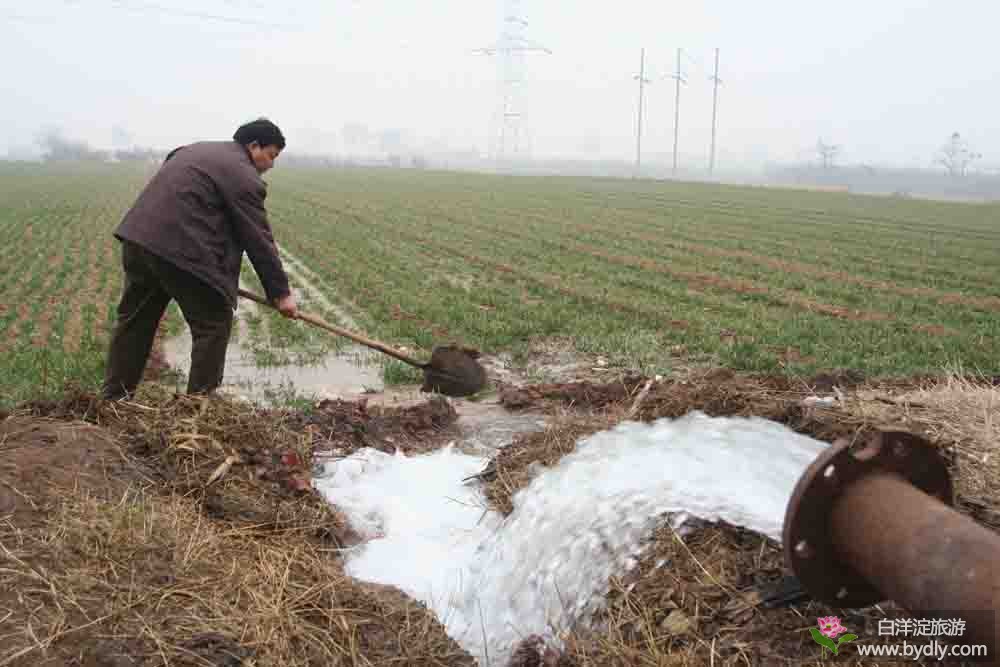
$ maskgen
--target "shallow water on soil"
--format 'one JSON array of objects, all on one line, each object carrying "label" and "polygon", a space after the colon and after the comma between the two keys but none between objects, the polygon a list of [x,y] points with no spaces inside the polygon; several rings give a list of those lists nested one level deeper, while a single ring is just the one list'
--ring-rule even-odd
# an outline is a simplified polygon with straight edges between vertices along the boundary
[{"label": "shallow water on soil", "polygon": [[[238,329],[227,349],[222,391],[266,404],[294,390],[297,395],[317,399],[356,396],[367,390],[381,390],[385,386],[376,354],[361,346],[351,346],[339,352],[328,354],[315,363],[307,365],[285,364],[266,367],[258,366],[253,351],[239,342],[246,339],[247,331],[245,320],[239,316],[233,326]],[[181,334],[164,341],[164,353],[169,366],[187,375],[190,369],[192,342],[189,328],[185,324]],[[253,310],[253,306],[244,306],[248,310]]]},{"label": "shallow water on soil", "polygon": [[451,402],[459,416],[455,424],[460,434],[456,443],[465,453],[473,452],[491,456],[501,447],[510,444],[518,435],[543,430],[548,423],[544,415],[526,412],[513,413],[507,410],[495,400],[478,402],[456,399]]},{"label": "shallow water on soil", "polygon": [[[262,368],[257,366],[253,352],[240,345],[238,341],[232,341],[227,349],[225,370],[222,390],[257,401],[268,402],[271,397],[284,391],[294,390],[298,394],[319,399],[358,394],[367,388],[377,390],[382,389],[384,384],[379,366],[371,363],[365,366],[363,352],[356,351],[329,355],[315,364],[309,365],[284,365]],[[165,341],[164,350],[168,364],[186,375],[190,368],[191,340],[189,332]]]},{"label": "shallow water on soil", "polygon": [[438,615],[450,635],[485,665],[504,665],[520,639],[538,633],[558,646],[557,636],[562,630],[587,621],[602,605],[610,576],[624,574],[635,565],[646,540],[667,516],[679,528],[687,517],[728,521],[779,540],[786,506],[797,479],[827,444],[798,434],[777,423],[757,418],[712,418],[696,412],[675,420],[663,419],[650,424],[627,422],[579,441],[576,450],[536,476],[530,485],[514,496],[514,511],[507,519],[487,508],[477,485],[461,481],[483,469],[490,456],[462,454],[455,446],[422,456],[389,455],[372,449],[325,465],[324,475],[314,480],[317,490],[344,512],[367,541],[348,551],[346,571],[359,579],[396,586],[425,603]]}]

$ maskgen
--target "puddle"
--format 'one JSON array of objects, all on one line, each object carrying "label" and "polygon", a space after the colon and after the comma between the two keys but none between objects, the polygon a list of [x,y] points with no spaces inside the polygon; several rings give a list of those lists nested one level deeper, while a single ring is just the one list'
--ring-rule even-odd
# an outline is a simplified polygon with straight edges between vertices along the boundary
[{"label": "puddle", "polygon": [[[426,401],[429,395],[419,392],[419,386],[386,387],[381,372],[382,354],[360,345],[350,345],[311,364],[280,364],[260,366],[250,345],[242,344],[251,336],[246,318],[255,316],[262,309],[255,302],[242,301],[227,352],[222,391],[266,405],[292,395],[314,400],[332,399],[355,400],[364,397],[370,405],[397,407]],[[450,399],[459,417],[453,427],[456,447],[465,453],[492,456],[498,448],[510,444],[517,435],[544,429],[547,424],[545,415],[525,412],[511,413],[500,404],[497,396],[474,401],[458,398]],[[323,279],[298,258],[282,249],[282,258],[301,307],[307,310],[316,306],[335,316],[339,324],[356,331],[361,330],[349,313],[328,298],[320,288]],[[185,323],[180,334],[164,342],[164,353],[169,366],[187,376],[190,369],[191,335]],[[493,365],[482,359],[492,376],[504,377],[499,360]]]},{"label": "puddle", "polygon": [[547,424],[546,416],[529,413],[512,413],[507,410],[496,400],[477,402],[461,400],[453,403],[459,416],[456,425],[460,433],[460,445],[464,452],[493,455],[496,450],[511,443],[515,437],[522,434],[544,430]]},{"label": "puddle", "polygon": [[[266,405],[291,394],[313,400],[333,399],[356,400],[364,397],[371,406],[400,407],[425,402],[430,395],[419,391],[419,385],[386,387],[374,352],[359,345],[326,357],[312,365],[278,365],[266,367],[258,366],[253,352],[239,343],[246,338],[246,322],[238,318],[239,335],[234,335],[227,350],[225,371],[222,391]],[[460,398],[450,399],[459,417],[453,427],[456,445],[461,451],[471,454],[493,455],[497,449],[510,443],[520,434],[543,430],[547,424],[546,416],[540,413],[522,412],[512,413],[499,403],[499,397],[493,396],[476,401]],[[191,340],[190,333],[185,324],[182,334],[163,342],[167,364],[186,375],[190,368]]]},{"label": "puddle", "polygon": [[[452,426],[454,446],[463,453],[479,456],[493,456],[499,448],[510,444],[517,436],[543,430],[549,423],[545,414],[524,411],[512,412],[499,403],[499,397],[487,397],[476,401],[460,398],[448,398],[458,417]],[[388,388],[365,396],[368,405],[399,408],[427,401],[430,394],[420,392],[417,384]],[[343,396],[349,400],[357,397]]]},{"label": "puddle", "polygon": [[[247,325],[243,317],[238,317],[234,327],[236,329],[227,349],[224,377],[221,391],[266,404],[277,398],[293,394],[311,399],[340,398],[359,395],[368,390],[381,390],[384,386],[380,366],[371,351],[361,346],[348,347],[339,352],[327,355],[315,363],[307,365],[286,364],[264,367],[258,366],[254,352],[239,342],[248,339]],[[180,335],[164,341],[164,353],[168,364],[185,375],[189,374],[192,343],[189,329],[185,323]]]},{"label": "puddle", "polygon": [[[286,363],[260,366],[250,345],[242,344],[251,337],[246,318],[256,316],[262,310],[255,302],[241,301],[234,325],[234,332],[227,350],[224,377],[220,391],[265,404],[293,395],[316,400],[357,397],[369,391],[381,391],[384,387],[381,364],[382,355],[360,345],[350,344],[309,364]],[[303,310],[312,312],[316,305],[335,316],[338,324],[357,330],[358,326],[348,313],[331,301],[318,286],[319,278],[300,260],[282,249],[282,257],[290,279],[298,285],[291,286]],[[189,372],[192,342],[189,329],[185,323],[180,334],[164,342],[164,352],[168,365],[186,376]]]}]

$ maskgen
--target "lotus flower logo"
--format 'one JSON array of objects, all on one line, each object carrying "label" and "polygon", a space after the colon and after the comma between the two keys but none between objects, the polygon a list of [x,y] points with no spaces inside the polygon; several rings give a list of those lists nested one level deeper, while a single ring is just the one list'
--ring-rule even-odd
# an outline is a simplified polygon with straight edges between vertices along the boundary
[{"label": "lotus flower logo", "polygon": [[811,635],[816,643],[831,651],[835,656],[837,654],[841,645],[853,641],[859,636],[849,633],[841,623],[839,617],[829,616],[818,618],[818,627],[810,628]]}]

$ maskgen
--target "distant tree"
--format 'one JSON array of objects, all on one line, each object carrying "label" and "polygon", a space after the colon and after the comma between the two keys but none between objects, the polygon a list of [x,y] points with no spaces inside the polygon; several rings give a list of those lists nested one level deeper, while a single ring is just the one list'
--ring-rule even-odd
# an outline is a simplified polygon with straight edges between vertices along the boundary
[{"label": "distant tree", "polygon": [[953,177],[965,176],[970,165],[976,160],[982,158],[982,155],[972,150],[958,132],[954,132],[948,141],[940,150],[939,156],[936,162],[943,165]]},{"label": "distant tree", "polygon": [[825,169],[830,169],[833,165],[836,158],[840,151],[841,147],[836,145],[826,144],[821,138],[817,143],[816,150],[820,157],[822,166]]},{"label": "distant tree", "polygon": [[36,138],[36,142],[43,149],[45,161],[77,161],[81,160],[102,161],[108,159],[108,152],[92,149],[85,141],[75,140],[65,137],[59,129],[50,128],[42,131]]}]

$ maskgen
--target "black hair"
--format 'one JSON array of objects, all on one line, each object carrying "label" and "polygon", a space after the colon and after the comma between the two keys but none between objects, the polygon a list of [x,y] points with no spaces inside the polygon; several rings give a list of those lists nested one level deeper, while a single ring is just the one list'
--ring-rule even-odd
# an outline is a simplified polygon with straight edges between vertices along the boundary
[{"label": "black hair", "polygon": [[248,145],[255,141],[262,147],[274,145],[283,150],[286,144],[284,136],[276,124],[265,118],[258,119],[240,126],[233,135],[233,139],[243,145]]}]

